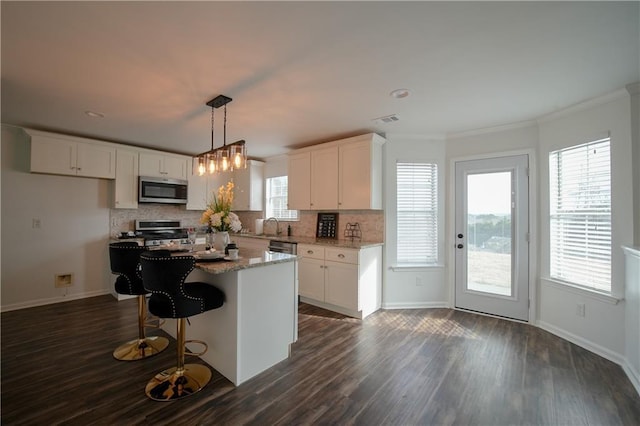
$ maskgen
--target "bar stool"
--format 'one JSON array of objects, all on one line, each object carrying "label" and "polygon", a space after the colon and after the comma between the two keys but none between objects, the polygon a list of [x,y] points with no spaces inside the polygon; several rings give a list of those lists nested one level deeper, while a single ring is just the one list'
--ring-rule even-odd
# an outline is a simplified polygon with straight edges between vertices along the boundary
[{"label": "bar stool", "polygon": [[[191,256],[172,256],[146,252],[141,255],[142,277],[144,287],[151,293],[149,301],[149,311],[160,318],[177,318],[177,366],[165,370],[155,375],[146,385],[145,392],[149,398],[159,401],[167,401],[183,398],[199,391],[210,381],[211,371],[207,366],[199,364],[184,364],[185,355],[200,356],[207,352],[208,347],[205,342],[197,340],[185,341],[185,321],[188,317],[221,307],[224,302],[224,293],[210,284],[199,282],[185,282],[186,278],[195,267],[195,258]],[[204,345],[204,351],[197,353],[185,353],[185,343],[198,343]]]},{"label": "bar stool", "polygon": [[138,310],[138,338],[124,343],[114,350],[113,355],[115,359],[126,361],[133,361],[148,358],[161,352],[168,346],[169,342],[167,338],[159,336],[145,336],[145,326],[152,326],[146,323],[146,304],[145,295],[149,293],[144,289],[139,271],[139,264],[140,254],[146,249],[135,242],[118,242],[109,244],[110,265],[112,273],[119,275],[115,283],[115,291],[120,294],[137,296]]}]

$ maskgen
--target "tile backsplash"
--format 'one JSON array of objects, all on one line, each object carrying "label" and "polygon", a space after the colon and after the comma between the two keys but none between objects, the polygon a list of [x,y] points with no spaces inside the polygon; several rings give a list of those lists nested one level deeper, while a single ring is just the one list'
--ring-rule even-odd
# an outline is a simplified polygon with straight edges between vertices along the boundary
[{"label": "tile backsplash", "polygon": [[[122,232],[135,230],[135,219],[172,219],[181,220],[184,227],[204,227],[200,222],[201,211],[186,210],[184,206],[180,206],[157,204],[141,204],[138,209],[110,209],[110,235],[115,238]],[[362,241],[384,242],[384,212],[379,210],[351,210],[338,212],[337,234],[339,239],[343,239],[347,223],[359,223],[362,234]],[[318,211],[300,211],[300,221],[280,221],[280,228],[282,235],[286,235],[288,225],[292,225],[292,236],[315,237]],[[263,212],[236,212],[240,218],[244,228],[251,232],[255,232],[255,220],[263,218]],[[265,233],[274,233],[275,222],[265,225]]]}]

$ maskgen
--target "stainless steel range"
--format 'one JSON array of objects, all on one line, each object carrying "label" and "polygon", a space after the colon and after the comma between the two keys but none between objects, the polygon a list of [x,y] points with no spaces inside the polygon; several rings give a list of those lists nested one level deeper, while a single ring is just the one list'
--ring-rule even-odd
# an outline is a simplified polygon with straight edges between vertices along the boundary
[{"label": "stainless steel range", "polygon": [[144,245],[152,247],[166,245],[173,243],[188,244],[187,232],[182,226],[180,220],[171,220],[158,219],[154,220],[136,220],[135,224],[136,236],[144,238]]}]

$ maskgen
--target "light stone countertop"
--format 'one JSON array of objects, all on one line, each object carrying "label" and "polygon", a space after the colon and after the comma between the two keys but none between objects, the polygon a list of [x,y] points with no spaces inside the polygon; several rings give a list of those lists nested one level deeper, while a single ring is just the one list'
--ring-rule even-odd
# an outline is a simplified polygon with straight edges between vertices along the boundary
[{"label": "light stone countertop", "polygon": [[[236,260],[220,260],[210,261],[212,260],[200,261],[196,260],[196,268],[212,274],[219,274],[280,263],[295,261],[299,256],[287,254],[246,248],[239,251],[239,258]],[[176,256],[185,256],[194,255],[197,260],[198,251],[203,250],[204,246],[200,247],[196,245],[196,249],[194,253],[186,252],[180,252],[173,255]]]},{"label": "light stone countertop", "polygon": [[341,239],[319,238],[312,237],[294,236],[257,235],[252,233],[230,233],[231,241],[235,237],[242,237],[259,239],[277,241],[304,244],[312,244],[325,246],[346,248],[359,249],[378,246],[381,246],[385,243],[381,242],[364,241],[354,240],[355,241]]}]

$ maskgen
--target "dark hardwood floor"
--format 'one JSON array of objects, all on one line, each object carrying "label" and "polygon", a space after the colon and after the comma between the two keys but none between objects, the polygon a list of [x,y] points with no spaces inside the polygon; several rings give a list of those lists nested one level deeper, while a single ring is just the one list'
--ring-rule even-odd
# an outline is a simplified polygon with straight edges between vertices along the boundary
[{"label": "dark hardwood floor", "polygon": [[[110,295],[5,313],[1,317],[1,421],[3,425],[100,424],[214,424],[235,425],[310,424],[415,425],[448,424],[498,425],[525,424],[640,425],[640,398],[619,366],[533,326],[445,309],[379,311],[363,322],[306,305],[300,305],[298,342],[293,346],[291,357],[237,388],[216,372],[207,387],[193,397],[168,403],[150,401],[144,394],[144,386],[153,374],[175,363],[175,340],[164,353],[144,361],[122,362],[111,358],[115,346],[137,335],[135,299],[117,303]],[[165,333],[150,329],[148,334]]]}]

